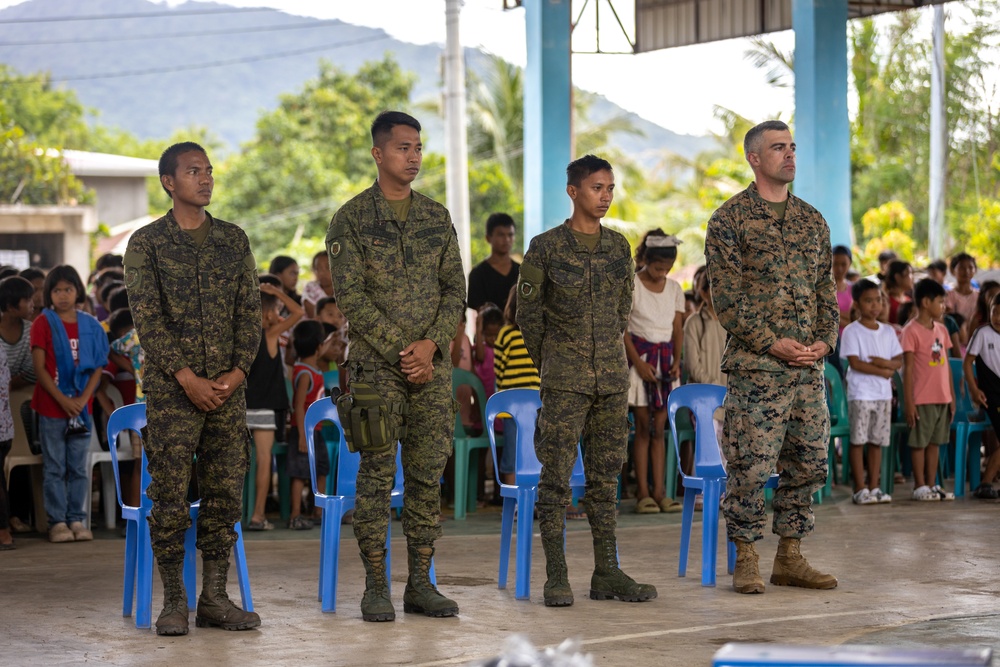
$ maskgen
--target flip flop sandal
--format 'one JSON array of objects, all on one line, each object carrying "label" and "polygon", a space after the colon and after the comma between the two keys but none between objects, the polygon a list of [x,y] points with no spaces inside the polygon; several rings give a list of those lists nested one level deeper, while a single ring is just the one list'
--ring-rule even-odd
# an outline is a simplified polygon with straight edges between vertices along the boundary
[{"label": "flip flop sandal", "polygon": [[9,543],[0,543],[0,551],[8,551],[16,549],[16,545],[13,541]]},{"label": "flip flop sandal", "polygon": [[683,507],[681,503],[671,498],[665,498],[664,500],[660,501],[659,506],[660,511],[664,513],[677,513],[682,511]]},{"label": "flip flop sandal", "polygon": [[266,531],[274,529],[274,525],[266,519],[262,521],[252,521],[247,525],[246,530],[251,531]]},{"label": "flip flop sandal", "polygon": [[311,530],[313,527],[312,520],[304,515],[299,515],[289,521],[288,527],[293,530]]},{"label": "flip flop sandal", "polygon": [[650,497],[647,497],[637,501],[634,512],[640,514],[646,514],[661,513],[661,508],[654,499]]}]

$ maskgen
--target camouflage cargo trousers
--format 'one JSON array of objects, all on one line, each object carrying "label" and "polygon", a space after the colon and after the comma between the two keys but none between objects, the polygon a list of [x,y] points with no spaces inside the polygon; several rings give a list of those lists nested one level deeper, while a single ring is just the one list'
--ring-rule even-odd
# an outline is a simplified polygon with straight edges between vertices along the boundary
[{"label": "camouflage cargo trousers", "polygon": [[542,466],[537,501],[539,515],[559,514],[572,501],[570,479],[577,455],[577,446],[582,434],[583,464],[586,477],[586,490],[582,503],[587,513],[594,538],[614,537],[616,526],[615,510],[617,499],[618,479],[626,456],[628,435],[627,396],[625,392],[603,395],[593,395],[543,388],[540,393],[542,405],[536,427],[535,452]]},{"label": "camouflage cargo trousers", "polygon": [[777,465],[781,466],[780,481],[772,499],[773,515],[772,532],[782,537],[802,538],[813,530],[812,494],[824,484],[827,477],[827,453],[830,425],[822,370],[801,368],[777,372],[751,371],[733,371],[729,373],[725,409],[723,451],[727,459],[728,480],[723,507],[729,540],[751,542],[762,539],[766,520],[763,488]]},{"label": "camouflage cargo trousers", "polygon": [[250,436],[246,426],[246,409],[244,387],[238,388],[223,405],[209,412],[201,412],[178,386],[177,390],[161,391],[151,388],[146,393],[147,424],[144,443],[151,480],[147,493],[153,504],[149,519],[152,547],[157,560],[162,563],[182,561],[184,556],[184,535],[191,523],[187,498],[193,461],[196,455],[196,474],[201,497],[197,529],[197,547],[205,558],[211,560],[227,559],[237,538],[234,526],[241,517],[242,490],[249,463]]},{"label": "camouflage cargo trousers", "polygon": [[[391,366],[375,353],[361,356],[364,345],[360,341],[351,347],[351,382],[359,378],[355,362],[375,363],[374,378],[365,377],[386,402],[405,401],[408,405],[407,416],[391,415],[394,425],[399,426],[405,418],[406,432],[401,441],[401,455],[405,492],[402,514],[403,531],[410,545],[431,545],[441,536],[440,517],[441,503],[440,480],[453,447],[455,410],[452,395],[451,364],[435,360],[435,367],[431,381],[423,385],[410,384],[401,373],[397,364]],[[396,447],[390,447],[385,453],[362,452],[357,481],[354,532],[362,553],[369,553],[383,548],[388,530],[390,499],[396,472]]]}]

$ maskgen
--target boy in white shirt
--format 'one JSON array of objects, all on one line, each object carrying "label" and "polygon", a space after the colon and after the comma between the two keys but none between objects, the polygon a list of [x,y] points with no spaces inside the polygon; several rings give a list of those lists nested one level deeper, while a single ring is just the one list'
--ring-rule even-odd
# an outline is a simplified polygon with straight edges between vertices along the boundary
[{"label": "boy in white shirt", "polygon": [[[890,446],[891,423],[892,376],[902,365],[903,351],[893,328],[876,320],[882,309],[882,296],[878,285],[867,279],[861,279],[852,286],[852,297],[861,317],[843,329],[841,344],[841,356],[849,361],[847,380],[848,413],[850,424],[850,462],[853,474],[854,487],[853,502],[860,505],[891,502],[891,496],[880,489],[881,448]],[[865,458],[867,458],[867,483],[865,476]],[[867,457],[863,454],[867,445]]]}]

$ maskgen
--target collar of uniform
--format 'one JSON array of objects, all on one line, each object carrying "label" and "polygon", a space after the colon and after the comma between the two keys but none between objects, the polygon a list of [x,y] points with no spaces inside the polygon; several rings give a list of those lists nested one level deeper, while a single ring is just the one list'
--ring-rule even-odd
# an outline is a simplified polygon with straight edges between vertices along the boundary
[{"label": "collar of uniform", "polygon": [[[760,194],[755,182],[751,182],[746,191],[753,204],[757,208],[756,212],[762,215],[773,218],[777,220],[775,213],[768,203]],[[799,200],[789,191],[788,195],[785,213],[784,220],[788,220],[798,213],[799,205]]]},{"label": "collar of uniform", "polygon": [[[177,244],[194,246],[194,241],[191,236],[185,230],[181,229],[173,213],[172,207],[166,214],[165,218],[172,241]],[[220,231],[217,225],[212,225],[206,242],[212,239]],[[213,218],[210,213],[206,209],[206,222],[211,225]]]},{"label": "collar of uniform", "polygon": [[[579,241],[574,234],[570,226],[570,220],[567,218],[561,226],[563,230],[563,234],[566,239],[575,252],[580,253],[590,254],[590,250]],[[613,242],[610,234],[606,233],[603,223],[599,226],[600,238],[599,242],[594,251],[596,253],[610,253],[613,249]]]},{"label": "collar of uniform", "polygon": [[[380,188],[376,179],[371,188],[378,220],[395,220],[395,215],[386,198]],[[411,202],[407,222],[415,220],[422,220],[429,217],[429,213],[427,203],[427,198],[417,192],[411,188]]]}]

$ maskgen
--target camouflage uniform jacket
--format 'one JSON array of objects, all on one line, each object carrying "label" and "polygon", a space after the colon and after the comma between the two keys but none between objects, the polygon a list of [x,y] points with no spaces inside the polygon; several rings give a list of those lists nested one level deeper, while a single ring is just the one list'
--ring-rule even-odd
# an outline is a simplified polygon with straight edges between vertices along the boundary
[{"label": "camouflage uniform jacket", "polygon": [[784,221],[779,220],[767,202],[761,198],[754,183],[730,199],[714,213],[708,224],[705,247],[714,303],[720,322],[729,335],[722,363],[723,371],[744,370],[780,371],[789,369],[788,363],[766,353],[778,339],[787,337],[806,345],[819,341],[827,343],[832,351],[837,344],[839,313],[831,270],[830,232],[826,222],[818,210],[789,193]]},{"label": "camouflage uniform jacket", "polygon": [[124,259],[125,277],[130,306],[147,364],[143,385],[154,391],[176,385],[174,374],[187,366],[199,377],[214,378],[237,367],[247,375],[258,351],[261,332],[261,308],[256,266],[246,234],[239,226],[207,216],[212,229],[201,247],[178,225],[171,210],[163,217],[141,228],[130,238]]},{"label": "camouflage uniform jacket", "polygon": [[376,181],[373,186],[345,203],[332,218],[326,241],[338,304],[350,323],[353,342],[352,352],[357,352],[359,342],[391,364],[399,363],[399,352],[414,341],[430,338],[436,345],[443,359],[450,360],[449,345],[458,327],[466,295],[465,278],[456,234],[447,208],[414,191],[406,223],[398,222]]},{"label": "camouflage uniform jacket", "polygon": [[588,394],[609,394],[627,391],[629,383],[623,336],[632,304],[634,271],[629,243],[621,234],[602,225],[600,242],[592,253],[574,237],[567,222],[533,238],[520,269],[517,318],[528,352],[539,368],[542,387]]}]

